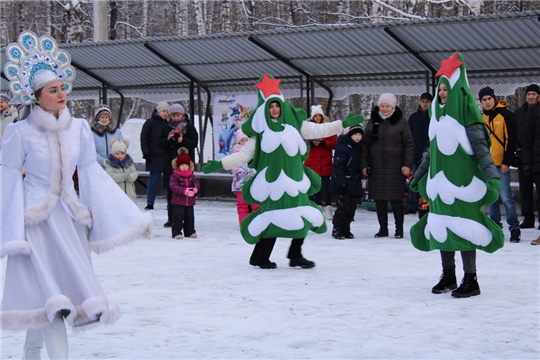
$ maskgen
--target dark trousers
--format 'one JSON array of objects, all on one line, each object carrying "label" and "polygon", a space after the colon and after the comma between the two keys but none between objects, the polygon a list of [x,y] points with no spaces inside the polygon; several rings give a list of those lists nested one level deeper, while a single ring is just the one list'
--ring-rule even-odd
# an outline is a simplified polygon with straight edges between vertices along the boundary
[{"label": "dark trousers", "polygon": [[[521,166],[518,168],[519,188],[521,200],[521,213],[524,217],[524,221],[528,222],[530,221],[534,223],[535,219],[534,208],[534,196],[533,192],[534,186],[534,180],[532,174],[526,175]],[[537,187],[537,193],[538,191],[538,185]]]},{"label": "dark trousers", "polygon": [[321,188],[319,192],[310,196],[310,199],[318,205],[322,205],[323,200],[326,206],[331,206],[331,195],[329,190],[330,178],[329,176],[321,176]]},{"label": "dark trousers", "polygon": [[349,195],[343,196],[339,194],[337,202],[337,208],[334,215],[333,220],[333,227],[337,230],[341,230],[345,234],[350,233],[350,225],[354,218],[355,213],[357,206],[358,195]]},{"label": "dark trousers", "polygon": [[182,229],[184,237],[188,237],[195,233],[194,220],[194,206],[189,206],[173,205],[173,214],[172,229],[172,238],[178,235],[182,235]]},{"label": "dark trousers", "polygon": [[[276,241],[276,238],[262,238],[254,247],[253,251],[250,258],[250,263],[258,264],[268,262]],[[299,238],[297,239],[292,239],[289,249],[288,253],[287,258],[292,259],[302,258],[301,248],[305,238]]]},{"label": "dark trousers", "polygon": [[[476,250],[471,250],[467,251],[461,251],[461,255],[463,264],[463,269],[465,273],[476,273]],[[441,256],[442,264],[443,269],[455,269],[455,252],[451,251],[444,251],[440,251]]]},{"label": "dark trousers", "polygon": [[168,222],[172,222],[173,214],[173,205],[171,204],[172,198],[172,192],[169,187],[166,188],[167,202],[167,216],[168,214],[167,220]]}]

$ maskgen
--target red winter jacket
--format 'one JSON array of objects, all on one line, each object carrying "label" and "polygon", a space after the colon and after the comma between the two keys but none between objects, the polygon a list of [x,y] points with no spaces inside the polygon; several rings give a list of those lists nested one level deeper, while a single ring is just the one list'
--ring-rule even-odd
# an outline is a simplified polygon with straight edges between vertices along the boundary
[{"label": "red winter jacket", "polygon": [[[337,139],[337,135],[332,135],[332,136],[320,139],[322,141],[318,146],[314,146],[313,139],[308,139],[310,147],[309,154],[308,158],[305,160],[304,165],[313,170],[320,176],[331,176],[333,167],[332,161],[333,157],[332,150],[334,150],[336,146]],[[328,122],[330,120],[324,115],[324,122]],[[311,121],[311,118],[310,118],[305,121]]]},{"label": "red winter jacket", "polygon": [[190,197],[185,194],[187,187],[191,189],[195,188],[198,189],[194,192],[198,192],[199,188],[199,183],[191,170],[181,172],[177,170],[174,170],[170,178],[169,187],[172,192],[172,198],[171,203],[172,205],[191,206],[195,205],[195,196]]}]

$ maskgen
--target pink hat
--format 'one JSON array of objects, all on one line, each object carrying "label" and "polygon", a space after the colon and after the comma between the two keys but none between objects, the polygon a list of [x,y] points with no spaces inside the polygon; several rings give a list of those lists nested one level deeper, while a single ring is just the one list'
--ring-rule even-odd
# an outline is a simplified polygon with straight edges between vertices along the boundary
[{"label": "pink hat", "polygon": [[248,138],[248,136],[243,133],[241,129],[239,129],[236,133],[236,141],[238,144],[240,140],[244,138]]},{"label": "pink hat", "polygon": [[384,93],[380,95],[380,96],[377,103],[377,106],[380,106],[382,104],[387,104],[395,108],[397,104],[397,98],[394,94],[388,93]]}]

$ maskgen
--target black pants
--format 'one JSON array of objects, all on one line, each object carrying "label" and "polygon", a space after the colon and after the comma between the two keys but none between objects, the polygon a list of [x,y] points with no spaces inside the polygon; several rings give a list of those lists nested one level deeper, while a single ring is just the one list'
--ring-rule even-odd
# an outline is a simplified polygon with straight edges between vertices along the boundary
[{"label": "black pants", "polygon": [[320,205],[324,202],[325,206],[331,206],[331,195],[329,191],[330,177],[328,176],[321,176],[321,187],[319,192],[314,194],[310,196],[310,200],[311,200],[316,203],[314,204]]},{"label": "black pants", "polygon": [[349,195],[345,196],[339,195],[337,202],[337,208],[333,218],[333,225],[334,229],[341,230],[344,234],[350,232],[350,225],[354,218],[355,213],[357,206],[358,195]]},{"label": "black pants", "polygon": [[[471,250],[467,251],[461,251],[461,255],[463,263],[463,269],[465,273],[476,273],[476,250]],[[451,251],[444,251],[440,251],[443,269],[455,269],[455,252]]]},{"label": "black pants", "polygon": [[[268,262],[277,238],[262,238],[254,247],[250,260],[251,263],[258,264]],[[301,248],[305,238],[298,238],[296,239],[292,239],[287,258],[292,259],[302,258]]]},{"label": "black pants", "polygon": [[[526,175],[521,166],[518,169],[519,184],[519,188],[521,200],[521,213],[524,217],[524,221],[534,223],[535,219],[534,208],[534,196],[533,192],[534,186],[534,180],[532,174]],[[538,192],[538,186],[537,189]]]},{"label": "black pants", "polygon": [[195,233],[194,220],[194,206],[189,206],[173,205],[173,214],[172,229],[172,238],[178,235],[182,235],[182,229],[184,237],[188,237]]}]

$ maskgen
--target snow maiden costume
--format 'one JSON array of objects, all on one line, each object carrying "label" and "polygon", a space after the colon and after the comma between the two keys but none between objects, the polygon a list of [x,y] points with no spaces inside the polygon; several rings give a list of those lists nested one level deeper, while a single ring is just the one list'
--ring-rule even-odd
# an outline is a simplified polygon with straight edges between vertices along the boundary
[{"label": "snow maiden costume", "polygon": [[[296,255],[304,260],[300,253],[300,247],[309,230],[323,234],[326,230],[325,218],[320,209],[309,197],[320,190],[321,179],[314,171],[304,166],[303,161],[308,157],[308,148],[304,139],[324,138],[340,132],[345,127],[354,125],[364,121],[362,116],[353,117],[351,113],[345,120],[322,124],[304,121],[307,115],[304,110],[292,107],[284,98],[279,89],[279,80],[265,74],[255,86],[259,89],[258,106],[251,116],[242,126],[242,131],[251,138],[238,153],[231,154],[220,161],[212,160],[202,169],[206,173],[214,172],[223,169],[230,170],[248,162],[250,168],[256,169],[256,173],[242,188],[242,197],[247,203],[260,205],[259,210],[251,213],[242,222],[240,228],[244,240],[253,245],[262,240],[274,240],[278,237],[291,238],[298,242]],[[269,105],[276,101],[280,106],[281,111],[279,119],[272,119],[269,112]],[[295,257],[289,251],[290,266],[314,267],[313,261],[310,266],[295,265]],[[261,257],[261,261],[268,261],[266,254]],[[266,265],[249,262],[262,267]],[[271,254],[271,246],[267,255]]]},{"label": "snow maiden costume", "polygon": [[[2,330],[37,329],[49,328],[55,322],[60,321],[63,329],[63,317],[70,326],[78,326],[93,322],[112,323],[120,317],[120,311],[114,303],[109,302],[94,273],[89,250],[100,253],[149,233],[153,221],[151,215],[142,213],[128,197],[97,163],[94,142],[88,121],[72,117],[67,107],[60,110],[57,117],[36,104],[27,119],[7,126],[4,136],[0,179],[2,187],[1,242],[0,255],[7,258],[1,320]],[[10,89],[28,104],[36,102],[33,88],[40,89],[55,81],[62,80],[68,94],[75,74],[68,53],[57,49],[55,40],[45,35],[39,38],[31,32],[22,32],[18,42],[7,46],[8,61],[4,70],[10,81]],[[79,175],[79,197],[75,192],[72,176],[76,167]],[[22,178],[20,169],[26,167],[26,178]]]},{"label": "snow maiden costume", "polygon": [[[463,56],[457,52],[448,59],[441,62],[441,68],[436,75],[440,77],[436,95],[430,109],[431,118],[429,129],[430,146],[428,159],[424,160],[415,174],[411,186],[415,192],[418,188],[423,198],[430,202],[429,213],[412,226],[410,232],[413,245],[418,249],[423,251],[440,250],[443,263],[443,273],[440,283],[433,288],[432,293],[441,293],[457,288],[453,261],[454,251],[461,251],[464,262],[465,277],[461,286],[451,294],[457,297],[465,297],[481,294],[476,280],[475,257],[475,250],[479,249],[491,253],[502,247],[504,243],[503,230],[484,213],[483,207],[497,201],[499,182],[497,171],[489,153],[489,137],[484,127],[483,120],[473,95],[469,89]],[[441,83],[445,85],[448,91],[447,101],[443,104],[438,101]]]}]

